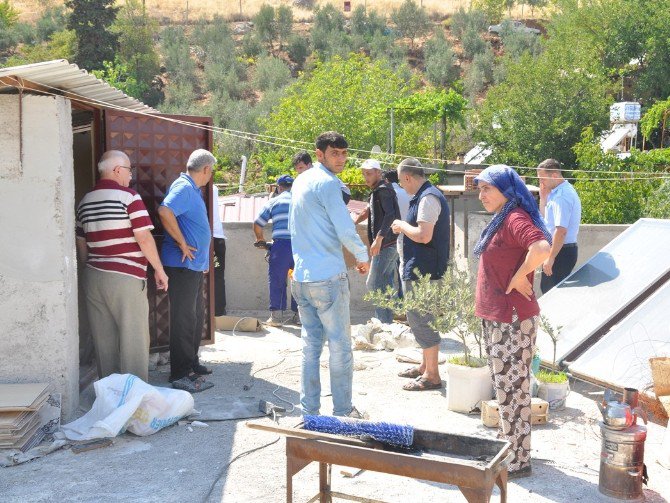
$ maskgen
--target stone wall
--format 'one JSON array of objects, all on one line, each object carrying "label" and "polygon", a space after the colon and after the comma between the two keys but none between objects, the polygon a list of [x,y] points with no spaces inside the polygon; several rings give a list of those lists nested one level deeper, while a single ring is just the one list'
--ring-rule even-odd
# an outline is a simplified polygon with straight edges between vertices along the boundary
[{"label": "stone wall", "polygon": [[20,113],[18,95],[0,95],[0,213],[2,217],[3,243],[0,250],[0,353],[2,360],[0,367],[0,382],[6,383],[47,381],[53,383],[56,391],[63,394],[63,420],[69,420],[78,406],[78,331],[74,204],[74,190],[71,115],[70,103],[66,98],[24,95]]},{"label": "stone wall", "polygon": [[[264,258],[265,251],[253,247],[254,237],[251,223],[224,223],[226,238],[226,268],[225,272],[227,309],[232,311],[239,310],[267,310],[269,304],[268,277],[268,265]],[[352,268],[354,260],[348,259],[351,299],[351,310],[355,312],[372,310],[371,305],[361,299],[366,292],[365,281],[366,277],[359,274]],[[367,243],[366,226],[358,226],[359,234],[364,243]],[[266,239],[271,240],[271,223],[265,229]]]}]

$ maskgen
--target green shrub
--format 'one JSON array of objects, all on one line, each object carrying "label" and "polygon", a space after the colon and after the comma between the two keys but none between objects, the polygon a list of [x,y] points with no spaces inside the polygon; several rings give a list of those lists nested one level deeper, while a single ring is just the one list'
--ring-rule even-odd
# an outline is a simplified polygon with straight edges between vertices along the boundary
[{"label": "green shrub", "polygon": [[482,53],[476,54],[470,66],[466,72],[463,85],[466,94],[473,103],[477,96],[484,88],[492,83],[494,78],[495,57],[493,51],[489,48]]},{"label": "green shrub", "polygon": [[331,4],[327,3],[326,5],[316,8],[314,14],[314,20],[313,31],[320,33],[326,33],[336,31],[344,32],[345,19],[343,13]]},{"label": "green shrub", "polygon": [[483,13],[486,20],[490,23],[497,23],[502,17],[506,0],[472,0],[471,7]]},{"label": "green shrub", "polygon": [[52,5],[47,7],[35,24],[35,27],[37,40],[44,41],[48,40],[54,32],[65,30],[67,28],[68,16],[67,12],[63,6]]},{"label": "green shrub", "polygon": [[2,0],[0,3],[0,29],[4,30],[10,28],[18,22],[19,17],[19,13],[16,9],[12,7],[8,0]]},{"label": "green shrub", "polygon": [[281,5],[276,9],[275,18],[280,49],[283,49],[283,44],[288,40],[291,35],[293,27],[293,12],[291,8],[285,5]]},{"label": "green shrub", "polygon": [[383,58],[388,60],[394,68],[398,69],[405,65],[406,50],[405,46],[395,44],[395,38],[392,33],[386,34],[378,30],[373,35],[369,43],[370,58],[375,59]]},{"label": "green shrub", "polygon": [[473,59],[476,54],[484,53],[488,45],[482,38],[478,32],[472,28],[468,28],[463,35],[461,40],[463,48],[463,56],[467,59]]},{"label": "green shrub", "polygon": [[506,55],[516,60],[521,57],[524,53],[528,53],[533,56],[537,56],[542,51],[541,40],[539,36],[531,33],[527,33],[517,30],[512,29],[512,25],[510,20],[505,20],[500,34]]},{"label": "green shrub", "polygon": [[410,49],[414,48],[415,39],[427,33],[430,28],[430,21],[424,9],[416,4],[415,0],[405,0],[402,5],[391,13],[391,18],[402,36],[410,39]]},{"label": "green shrub", "polygon": [[619,159],[614,153],[603,153],[592,129],[588,127],[583,134],[582,139],[574,148],[577,156],[577,165],[579,169],[573,172],[576,179],[575,188],[579,194],[582,204],[582,223],[609,224],[622,224],[633,223],[640,218],[647,216],[647,210],[662,211],[663,205],[662,196],[654,195],[661,184],[660,180],[638,179],[626,180],[639,172],[638,178],[643,177],[642,173],[655,172],[664,172],[670,160],[669,149],[653,150],[648,152],[632,151],[631,156],[625,159]]},{"label": "green shrub", "polygon": [[670,180],[664,180],[656,190],[654,190],[647,200],[645,212],[647,216],[651,218],[670,219]]},{"label": "green shrub", "polygon": [[471,30],[478,32],[486,31],[487,27],[487,20],[484,12],[477,10],[471,10],[467,11],[461,7],[457,12],[453,14],[450,24],[452,33],[458,38],[462,38],[465,32]]},{"label": "green shrub", "polygon": [[309,54],[309,42],[306,37],[295,34],[289,38],[289,41],[287,51],[290,59],[300,68],[302,68]]},{"label": "green shrub", "polygon": [[378,31],[384,32],[387,28],[385,18],[379,14],[378,14],[376,10],[369,10],[368,13],[363,5],[358,5],[354,10],[351,17],[351,31],[352,35],[358,35],[363,37],[368,40]]},{"label": "green shrub", "polygon": [[424,48],[425,62],[425,71],[427,79],[435,86],[440,86],[447,87],[459,77],[460,73],[459,69],[456,65],[457,60],[455,55],[451,46],[444,36],[442,29],[438,29],[435,33],[434,37],[427,42]]},{"label": "green shrub", "polygon": [[290,82],[291,78],[291,72],[287,65],[281,60],[273,56],[260,57],[256,65],[253,81],[255,87],[263,91],[282,88]]},{"label": "green shrub", "polygon": [[267,4],[263,4],[253,19],[255,29],[258,34],[260,40],[266,43],[271,48],[274,41],[278,37],[277,26],[275,20],[275,8]]},{"label": "green shrub", "polygon": [[242,51],[245,56],[250,57],[255,57],[262,53],[264,49],[257,35],[253,32],[247,32],[242,39]]},{"label": "green shrub", "polygon": [[171,80],[177,84],[183,85],[187,84],[193,86],[197,80],[195,73],[196,66],[190,54],[190,46],[183,27],[179,26],[170,26],[163,31],[162,38],[163,55],[165,59],[165,66],[167,71],[170,75]]},{"label": "green shrub", "polygon": [[76,33],[72,30],[64,30],[62,31],[53,33],[48,41],[40,44],[23,46],[20,52],[7,59],[5,66],[16,66],[58,59],[66,59],[71,60],[76,52],[77,42]]}]

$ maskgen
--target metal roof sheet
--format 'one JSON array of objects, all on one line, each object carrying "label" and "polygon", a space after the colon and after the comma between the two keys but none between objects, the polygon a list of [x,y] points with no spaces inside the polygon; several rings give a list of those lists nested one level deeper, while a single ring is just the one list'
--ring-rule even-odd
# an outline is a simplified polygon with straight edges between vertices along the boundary
[{"label": "metal roof sheet", "polygon": [[[222,223],[245,222],[253,222],[265,204],[269,199],[269,194],[254,195],[238,194],[223,196],[219,196],[219,207]],[[367,203],[351,199],[347,206],[348,211],[357,213],[365,209]]]},{"label": "metal roof sheet", "polygon": [[[158,113],[158,111],[146,105],[140,101],[127,95],[91,74],[66,60],[57,60],[12,67],[0,68],[0,78],[13,76],[25,79],[43,86],[53,88],[73,94],[72,98],[81,97],[84,102],[90,100],[89,104],[97,108],[118,107],[138,112],[151,113]],[[0,84],[0,89],[10,86]]]}]

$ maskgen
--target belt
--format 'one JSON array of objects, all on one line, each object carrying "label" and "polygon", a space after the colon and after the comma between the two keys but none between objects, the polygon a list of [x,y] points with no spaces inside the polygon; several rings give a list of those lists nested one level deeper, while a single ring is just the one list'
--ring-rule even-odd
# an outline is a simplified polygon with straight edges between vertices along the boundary
[{"label": "belt", "polygon": [[574,243],[569,243],[563,244],[562,248],[575,248],[577,247],[577,243],[576,242]]}]

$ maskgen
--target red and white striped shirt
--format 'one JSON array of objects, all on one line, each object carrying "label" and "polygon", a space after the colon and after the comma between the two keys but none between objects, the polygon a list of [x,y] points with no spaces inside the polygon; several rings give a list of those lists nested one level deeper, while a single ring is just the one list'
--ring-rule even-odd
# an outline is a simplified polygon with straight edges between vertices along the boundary
[{"label": "red and white striped shirt", "polygon": [[86,239],[88,251],[87,265],[95,269],[128,275],[145,280],[148,261],[141,250],[133,231],[150,230],[154,228],[145,206],[138,193],[111,180],[104,179],[98,181],[93,190],[84,196],[77,209],[77,235]]}]

